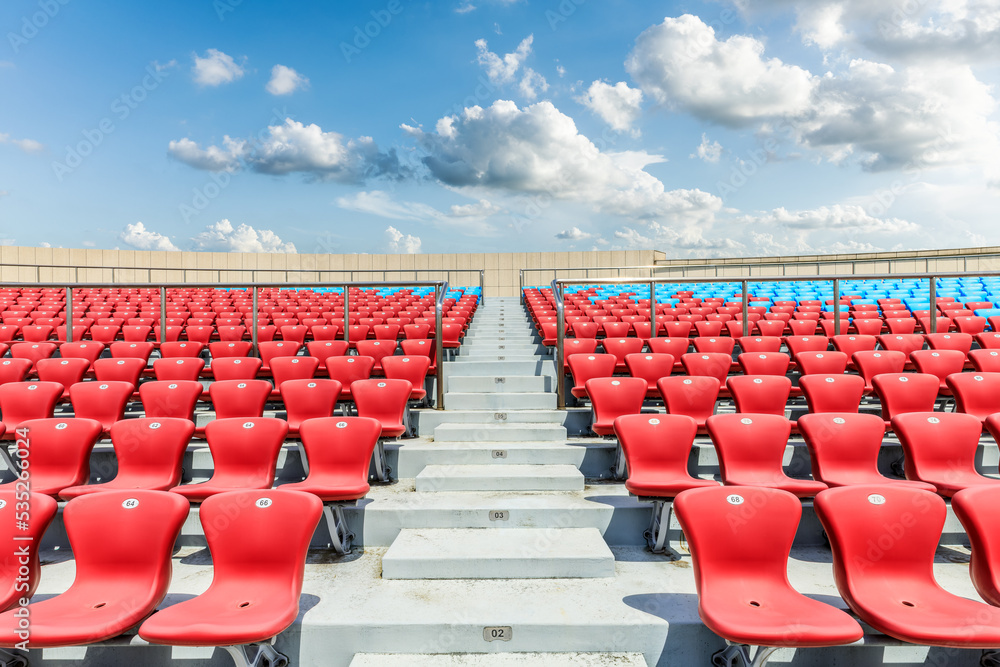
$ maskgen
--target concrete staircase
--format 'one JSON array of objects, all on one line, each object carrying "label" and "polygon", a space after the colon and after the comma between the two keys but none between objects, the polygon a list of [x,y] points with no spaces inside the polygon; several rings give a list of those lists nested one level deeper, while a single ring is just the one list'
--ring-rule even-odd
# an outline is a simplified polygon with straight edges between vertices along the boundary
[{"label": "concrete staircase", "polygon": [[[587,505],[579,497],[585,486],[580,447],[568,445],[562,413],[556,411],[552,361],[534,340],[534,331],[517,299],[493,299],[479,310],[456,359],[445,364],[445,412],[421,414],[419,433],[433,436],[432,441],[400,447],[398,465],[401,479],[413,474],[415,495],[427,494],[426,499],[432,506],[440,501],[432,496],[446,495],[456,515],[471,514],[466,521],[453,521],[449,527],[403,528],[382,559],[384,579],[493,579],[613,577],[614,557],[598,529],[582,510],[580,518],[568,510],[567,502]],[[512,514],[529,511],[535,519],[528,525]],[[491,504],[483,504],[483,494],[492,494]],[[486,516],[487,522],[476,520],[476,513]]]}]

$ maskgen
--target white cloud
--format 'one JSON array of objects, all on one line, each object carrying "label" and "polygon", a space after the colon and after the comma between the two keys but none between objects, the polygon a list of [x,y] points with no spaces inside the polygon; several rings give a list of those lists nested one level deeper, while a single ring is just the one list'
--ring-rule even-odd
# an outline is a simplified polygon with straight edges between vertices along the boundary
[{"label": "white cloud", "polygon": [[161,72],[175,67],[179,64],[175,58],[165,63],[162,64],[154,60],[152,64],[154,68],[157,72]]},{"label": "white cloud", "polygon": [[717,141],[709,142],[707,134],[703,133],[701,143],[697,148],[695,154],[691,154],[689,157],[693,158],[697,157],[708,163],[718,163],[720,159],[722,151],[722,145]]},{"label": "white cloud", "polygon": [[5,190],[0,190],[0,197],[8,196],[9,195],[9,191]]},{"label": "white cloud", "polygon": [[667,251],[673,256],[691,255],[706,256],[731,256],[737,254],[744,245],[728,237],[713,239],[705,238],[702,228],[690,227],[678,230],[653,221],[647,224],[645,233],[631,227],[626,226],[614,232],[616,243],[613,247],[617,249],[657,249]]},{"label": "white cloud", "polygon": [[119,239],[128,246],[140,250],[175,251],[179,250],[168,237],[152,230],[147,230],[141,221],[134,224],[127,224],[125,228],[119,235]]},{"label": "white cloud", "polygon": [[44,150],[44,145],[37,141],[30,139],[17,139],[11,138],[9,134],[0,133],[0,144],[9,144],[14,146],[26,153],[37,153]]},{"label": "white cloud", "polygon": [[768,227],[781,227],[793,230],[816,231],[849,231],[869,234],[876,233],[912,233],[918,231],[919,227],[911,222],[897,218],[878,218],[871,215],[858,205],[836,205],[801,211],[789,211],[784,208],[777,208],[768,213],[742,216],[740,222]]},{"label": "white cloud", "polygon": [[499,100],[487,108],[469,107],[462,114],[440,118],[433,133],[404,125],[402,129],[415,138],[426,155],[422,161],[434,177],[449,186],[460,188],[479,188],[516,194],[529,194],[587,203],[599,212],[635,218],[662,218],[675,222],[708,223],[723,204],[719,198],[699,190],[666,190],[663,183],[644,170],[647,165],[665,161],[663,157],[639,151],[602,152],[586,137],[579,133],[572,118],[562,113],[550,102],[544,101],[519,109],[513,101]]},{"label": "white cloud", "polygon": [[405,235],[394,227],[390,226],[385,230],[387,241],[387,246],[390,253],[395,254],[416,254],[420,252],[422,242],[420,238],[412,235]]},{"label": "white cloud", "polygon": [[288,95],[297,90],[307,88],[309,84],[309,79],[303,76],[295,70],[289,67],[279,64],[272,67],[271,78],[266,86],[266,90],[273,95]]},{"label": "white cloud", "polygon": [[400,202],[393,199],[390,194],[384,191],[376,190],[356,193],[352,195],[339,197],[336,202],[339,207],[348,210],[399,220],[430,220],[440,217],[440,212],[429,205],[415,202]]},{"label": "white cloud", "polygon": [[554,238],[561,240],[565,240],[578,241],[587,239],[592,237],[592,234],[581,231],[578,227],[575,226],[567,230],[562,231],[556,234]]},{"label": "white cloud", "polygon": [[499,212],[501,207],[485,199],[480,199],[478,202],[464,205],[455,205],[451,206],[449,216],[457,218],[480,217],[487,217]]},{"label": "white cloud", "polygon": [[247,224],[241,224],[235,228],[227,218],[207,226],[205,230],[192,238],[193,250],[206,251],[239,252],[297,253],[294,243],[285,243],[271,230],[264,229],[256,230]]},{"label": "white cloud", "polygon": [[192,70],[196,83],[203,86],[217,86],[235,81],[243,76],[245,72],[242,66],[236,63],[230,55],[213,48],[206,50],[204,57],[193,54],[194,64]]},{"label": "white cloud", "polygon": [[39,243],[39,247],[47,248],[51,248],[52,247],[51,243],[44,241],[43,241]]},{"label": "white cloud", "polygon": [[613,85],[597,80],[592,83],[587,92],[575,99],[595,113],[616,131],[623,132],[630,131],[634,122],[641,113],[641,106],[643,95],[641,89],[631,88],[624,82],[619,82]]},{"label": "white cloud", "polygon": [[472,4],[469,0],[465,0],[462,4],[455,9],[455,13],[463,14],[471,12],[475,10],[476,6]]},{"label": "white cloud", "polygon": [[381,152],[370,137],[346,140],[340,133],[324,130],[315,124],[306,125],[288,118],[283,124],[271,126],[257,137],[246,140],[224,137],[223,147],[209,146],[203,149],[195,142],[187,138],[169,142],[168,151],[171,156],[195,168],[213,171],[237,171],[243,162],[256,172],[277,175],[299,172],[308,174],[318,179],[357,183],[369,177],[398,175],[400,168],[395,151]]},{"label": "white cloud", "polygon": [[480,39],[475,42],[478,63],[484,68],[491,83],[496,86],[503,86],[516,82],[518,71],[523,71],[517,88],[525,98],[531,100],[535,99],[539,92],[546,92],[549,87],[545,77],[529,67],[521,69],[526,59],[530,56],[532,51],[533,35],[528,35],[513,52],[501,56],[490,51],[486,39]]}]

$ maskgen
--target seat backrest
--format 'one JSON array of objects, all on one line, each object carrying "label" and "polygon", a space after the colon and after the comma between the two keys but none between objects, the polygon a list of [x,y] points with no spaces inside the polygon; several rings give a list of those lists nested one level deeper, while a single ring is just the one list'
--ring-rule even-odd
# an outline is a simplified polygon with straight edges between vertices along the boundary
[{"label": "seat backrest", "polygon": [[91,364],[99,358],[106,346],[103,343],[91,341],[83,342],[63,343],[59,348],[60,356],[65,359],[70,358],[82,358],[87,360]]},{"label": "seat backrest", "polygon": [[274,386],[280,390],[281,384],[286,381],[296,379],[308,379],[313,377],[319,364],[319,360],[314,357],[300,356],[292,357],[276,357],[271,360],[271,371],[274,382]]},{"label": "seat backrest", "polygon": [[193,422],[195,407],[203,391],[202,383],[192,380],[158,380],[144,383],[139,387],[139,394],[144,410],[145,416],[152,418],[176,418],[188,420]]},{"label": "seat backrest", "polygon": [[781,337],[777,336],[742,336],[738,338],[739,347],[742,353],[762,353],[779,352],[781,347],[782,341]]},{"label": "seat backrest", "polygon": [[209,344],[209,351],[212,358],[213,362],[217,359],[232,357],[247,357],[252,349],[252,343],[248,341],[236,340],[234,341],[224,341],[214,342]]},{"label": "seat backrest", "polygon": [[116,381],[93,381],[76,383],[69,388],[69,394],[75,417],[93,419],[101,423],[106,432],[116,421],[123,419],[126,406],[135,390],[135,386],[125,381]]},{"label": "seat backrest", "polygon": [[154,348],[154,343],[150,342],[126,342],[111,343],[110,347],[111,357],[116,359],[137,358],[147,362]]},{"label": "seat backrest", "polygon": [[613,433],[613,423],[615,418],[627,414],[638,414],[641,410],[648,386],[646,380],[640,378],[624,377],[594,378],[587,381],[586,388],[593,406],[594,421],[593,425],[594,431],[600,435],[609,435]]},{"label": "seat backrest", "polygon": [[731,393],[736,405],[736,412],[741,413],[771,414],[784,417],[791,389],[791,380],[783,375],[743,375],[728,378],[727,387]]},{"label": "seat backrest", "polygon": [[735,340],[728,337],[699,337],[694,338],[692,342],[695,352],[700,353],[722,353],[730,356],[731,361],[733,351],[735,347]]},{"label": "seat backrest", "polygon": [[187,419],[162,417],[121,420],[111,427],[110,434],[118,463],[118,473],[114,480],[115,485],[166,491],[180,483],[182,459],[195,429],[194,423]]},{"label": "seat backrest", "polygon": [[657,381],[661,378],[670,376],[673,371],[675,359],[672,355],[665,353],[637,353],[626,355],[625,363],[631,376],[645,380],[649,389],[655,390]]},{"label": "seat backrest", "polygon": [[930,349],[928,350],[919,350],[912,352],[910,358],[916,369],[920,373],[933,375],[938,378],[942,386],[946,377],[951,374],[962,372],[967,356],[959,350],[947,349]]},{"label": "seat backrest", "polygon": [[36,369],[39,380],[59,383],[67,390],[72,385],[83,380],[83,378],[92,363],[85,358],[48,358],[37,360]]},{"label": "seat backrest", "polygon": [[883,419],[887,421],[898,415],[913,412],[933,412],[941,382],[936,376],[919,373],[882,373],[872,377],[872,384],[881,404]]},{"label": "seat backrest", "polygon": [[858,351],[867,350],[874,350],[878,342],[876,336],[870,335],[835,335],[830,340],[835,350],[845,353],[849,356]]},{"label": "seat backrest", "polygon": [[828,375],[817,374],[801,376],[799,380],[799,386],[806,399],[810,413],[827,413],[858,412],[865,389],[865,382],[860,376],[840,374]]},{"label": "seat backrest", "polygon": [[224,357],[213,359],[210,369],[216,382],[231,380],[251,380],[255,379],[262,365],[262,361],[256,357],[233,356],[235,357]]},{"label": "seat backrest", "polygon": [[742,352],[737,359],[742,371],[746,375],[760,375],[783,376],[787,374],[790,363],[790,357],[786,354],[778,352]]},{"label": "seat backrest", "polygon": [[72,500],[65,507],[63,516],[76,567],[74,586],[95,585],[99,582],[107,582],[109,595],[116,590],[131,597],[140,590],[144,597],[127,600],[132,605],[148,607],[150,612],[165,596],[170,581],[172,552],[181,527],[189,512],[189,502],[178,494],[138,489],[89,494]]},{"label": "seat backrest", "polygon": [[[941,350],[956,350],[961,352],[966,356],[970,350],[973,340],[972,334],[962,333],[936,333],[924,335],[930,349]],[[945,331],[942,328],[938,331]]]},{"label": "seat backrest", "polygon": [[801,501],[790,493],[775,489],[733,486],[729,487],[711,487],[686,490],[675,498],[673,507],[689,544],[698,596],[732,593],[733,586],[742,590],[746,582],[770,581],[787,586],[787,561],[802,512]]},{"label": "seat backrest", "polygon": [[715,378],[700,376],[688,377],[674,376],[661,378],[657,383],[657,387],[664,400],[667,413],[692,417],[701,424],[714,413],[716,402],[721,386]]},{"label": "seat backrest", "polygon": [[1000,372],[972,372],[970,373],[957,373],[947,376],[946,381],[947,385],[954,395],[956,405],[955,412],[969,414],[984,422],[989,415],[1000,411]]},{"label": "seat backrest", "polygon": [[939,493],[950,496],[954,491],[952,485],[964,486],[967,479],[977,480],[984,479],[975,468],[975,459],[982,430],[982,423],[974,416],[957,413],[929,412],[914,412],[893,417],[892,429],[898,437],[904,451],[904,468],[907,479],[920,480],[939,486]]},{"label": "seat backrest", "polygon": [[877,461],[885,433],[885,422],[876,415],[844,412],[834,413],[807,414],[798,419],[797,424],[809,450],[813,478],[833,486],[843,485],[853,478],[869,481],[880,476],[877,467]]},{"label": "seat backrest", "polygon": [[[36,493],[25,494],[10,490],[0,490],[0,544],[4,550],[5,557],[0,558],[0,612],[16,606],[21,598],[30,598],[37,587],[40,573],[39,548],[43,535],[57,513],[58,505],[56,500],[47,495]],[[25,525],[18,526],[17,516],[26,512],[30,519]]]},{"label": "seat backrest", "polygon": [[154,375],[157,380],[164,381],[173,380],[196,381],[200,376],[205,364],[204,359],[185,357],[175,357],[158,359],[153,362]]},{"label": "seat backrest", "polygon": [[709,418],[706,423],[708,432],[719,455],[720,471],[724,484],[732,476],[745,480],[752,479],[767,485],[773,481],[775,485],[783,478],[782,460],[791,429],[791,423],[782,416],[762,414],[757,415],[719,414]]},{"label": "seat backrest", "polygon": [[286,418],[290,431],[298,431],[303,421],[310,419],[331,417],[342,390],[342,384],[336,380],[314,378],[316,379],[297,379],[285,380],[280,386],[281,396],[286,408]]},{"label": "seat backrest", "polygon": [[261,417],[266,402],[272,390],[272,385],[264,380],[225,380],[212,383],[209,388],[209,394],[216,413],[216,419]]},{"label": "seat backrest", "polygon": [[26,420],[39,419],[52,417],[55,405],[62,395],[64,386],[56,382],[35,381],[37,382],[10,382],[0,385],[0,412],[7,434],[12,433],[20,423]]},{"label": "seat backrest", "polygon": [[368,379],[354,381],[351,386],[351,390],[357,409],[358,416],[369,417],[377,420],[382,424],[383,432],[401,427],[406,408],[412,390],[412,386],[408,380],[388,379]]},{"label": "seat backrest", "polygon": [[620,416],[613,421],[614,431],[622,448],[630,476],[645,475],[666,480],[682,479],[690,476],[688,469],[688,461],[697,431],[697,423],[690,417],[683,415],[664,415],[631,414]]},{"label": "seat backrest", "polygon": [[100,422],[83,418],[51,418],[32,419],[20,422],[18,438],[29,443],[28,452],[32,491],[54,495],[64,488],[86,483],[90,476],[90,460],[91,452],[102,431]]},{"label": "seat backrest", "polygon": [[268,489],[273,484],[278,455],[288,433],[288,424],[282,419],[257,417],[217,418],[206,425],[205,434],[213,459],[213,475],[209,482],[212,486],[251,489]]},{"label": "seat backrest", "polygon": [[961,490],[952,497],[951,507],[963,525],[971,546],[970,573],[973,584],[981,597],[993,606],[1000,606],[1000,528],[998,524],[996,508],[1000,505],[1000,486],[979,486]]},{"label": "seat backrest", "polygon": [[849,359],[845,353],[837,351],[806,351],[795,354],[795,361],[799,371],[803,376],[812,374],[829,375],[843,374],[846,370]]},{"label": "seat backrest", "polygon": [[886,373],[903,373],[907,358],[903,352],[891,350],[877,350],[875,351],[860,351],[852,354],[852,361],[865,381],[867,388],[872,386],[872,378],[876,375]]},{"label": "seat backrest", "polygon": [[573,379],[575,387],[583,388],[588,380],[601,377],[612,377],[617,360],[614,354],[574,354],[568,356],[567,359]]},{"label": "seat backrest", "polygon": [[814,508],[828,536],[833,554],[834,575],[841,595],[855,613],[863,612],[866,599],[878,598],[883,599],[905,582],[935,586],[932,569],[946,514],[945,502],[939,497],[928,491],[897,486],[859,485],[829,489],[818,494],[814,502]]},{"label": "seat backrest", "polygon": [[33,365],[32,360],[21,358],[5,358],[0,361],[0,385],[12,382],[21,382],[26,378]]},{"label": "seat backrest", "polygon": [[54,343],[42,342],[33,343],[29,342],[13,343],[9,349],[11,357],[18,359],[25,359],[31,361],[31,367],[33,370],[35,362],[40,359],[52,357],[58,346]]},{"label": "seat backrest", "polygon": [[258,347],[264,370],[270,368],[270,362],[273,358],[285,356],[296,356],[301,347],[299,343],[292,341],[266,341],[258,343]]},{"label": "seat backrest", "polygon": [[616,356],[616,364],[624,364],[625,357],[629,354],[639,353],[642,349],[644,345],[644,340],[637,338],[606,338],[600,341],[600,342],[606,353]]},{"label": "seat backrest", "polygon": [[909,333],[892,333],[878,336],[879,346],[884,350],[888,350],[902,352],[905,356],[907,361],[913,351],[922,349],[925,341],[923,336],[919,334]]},{"label": "seat backrest", "polygon": [[129,383],[135,388],[138,384],[139,378],[147,366],[146,360],[139,358],[110,358],[96,360],[93,365],[96,379],[100,382],[117,381]]},{"label": "seat backrest", "polygon": [[423,389],[427,373],[430,367],[430,358],[421,355],[416,356],[396,356],[386,357],[382,359],[383,372],[387,378],[408,380],[415,389]]},{"label": "seat backrest", "polygon": [[793,357],[801,352],[822,352],[827,351],[829,344],[829,339],[825,336],[790,336],[784,339],[790,353]]},{"label": "seat backrest", "polygon": [[303,422],[300,428],[300,435],[309,465],[309,473],[305,483],[312,485],[329,484],[332,488],[355,487],[358,497],[367,493],[369,471],[373,453],[382,429],[381,423],[375,419],[364,417],[332,417],[328,416]]},{"label": "seat backrest", "polygon": [[681,356],[680,360],[688,376],[699,376],[714,377],[722,385],[724,384],[732,365],[732,356],[725,353],[689,353]]},{"label": "seat backrest", "polygon": [[381,370],[381,362],[383,358],[394,354],[396,350],[397,346],[395,339],[391,340],[361,340],[357,341],[356,347],[359,355],[372,357],[375,361],[374,369]]},{"label": "seat backrest", "polygon": [[675,360],[679,360],[682,355],[688,353],[689,348],[691,343],[689,338],[683,337],[658,337],[654,338],[650,338],[647,343],[651,351],[655,353],[671,354]]},{"label": "seat backrest", "polygon": [[968,357],[976,371],[985,372],[1000,372],[1000,349],[979,349],[971,350]]},{"label": "seat backrest", "polygon": [[376,360],[368,356],[356,355],[354,356],[333,357],[327,358],[326,366],[329,378],[339,380],[343,387],[343,392],[348,392],[355,381],[369,379]]},{"label": "seat backrest", "polygon": [[204,348],[204,343],[196,341],[185,341],[183,342],[169,342],[161,343],[159,350],[162,358],[199,357]]},{"label": "seat backrest", "polygon": [[320,368],[325,368],[326,359],[330,357],[337,357],[346,355],[349,350],[349,343],[342,340],[315,340],[307,343],[307,352],[309,356],[318,358]]}]

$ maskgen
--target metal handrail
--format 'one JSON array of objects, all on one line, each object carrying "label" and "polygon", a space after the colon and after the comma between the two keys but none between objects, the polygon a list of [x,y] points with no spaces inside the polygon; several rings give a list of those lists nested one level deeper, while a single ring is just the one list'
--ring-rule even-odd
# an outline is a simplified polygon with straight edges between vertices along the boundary
[{"label": "metal handrail", "polygon": [[[123,288],[158,289],[160,298],[160,341],[164,341],[166,334],[166,289],[171,288],[192,288],[207,287],[220,290],[252,289],[252,325],[251,338],[254,356],[259,354],[258,309],[258,297],[261,288],[288,288],[293,285],[281,283],[241,283],[229,284],[207,283],[118,283],[111,285],[104,283],[78,283],[2,282],[1,287],[60,288],[66,290],[66,342],[72,342],[73,316],[73,289]],[[442,332],[443,304],[449,288],[449,281],[394,281],[390,282],[332,282],[294,283],[295,289],[324,288],[343,288],[345,318],[344,340],[349,343],[349,289],[353,287],[359,288],[384,287],[424,287],[433,286],[435,290],[435,350],[437,369],[435,410],[445,410],[443,383],[444,366]]]},{"label": "metal handrail", "polygon": [[41,274],[43,269],[58,270],[73,270],[75,275],[74,283],[80,283],[79,276],[80,270],[111,270],[110,282],[120,287],[127,284],[116,282],[115,271],[146,271],[147,281],[153,283],[153,272],[181,272],[183,282],[188,285],[198,285],[198,283],[187,283],[188,272],[215,272],[219,283],[222,283],[222,273],[250,273],[250,283],[257,283],[257,273],[284,273],[284,285],[301,285],[291,280],[290,273],[321,275],[326,274],[348,274],[352,282],[356,274],[382,274],[381,284],[387,282],[388,274],[412,274],[417,282],[421,274],[444,274],[446,283],[452,284],[452,274],[470,273],[478,274],[481,302],[485,304],[485,269],[258,269],[250,269],[219,267],[193,268],[187,267],[108,266],[41,264],[27,265],[5,264],[13,268],[34,268],[36,275],[35,284],[41,284]]},{"label": "metal handrail", "polygon": [[552,279],[551,285],[556,306],[557,321],[556,367],[557,407],[561,409],[565,408],[565,386],[564,353],[565,325],[564,292],[565,285],[588,285],[647,284],[650,290],[651,337],[657,337],[656,325],[655,284],[685,284],[741,282],[742,327],[744,336],[749,335],[748,309],[750,296],[749,291],[751,282],[832,282],[834,334],[839,335],[841,331],[840,305],[840,281],[887,280],[929,280],[928,305],[935,307],[929,319],[930,333],[936,333],[936,299],[937,279],[959,277],[1000,277],[1000,271],[971,272],[944,272],[893,274],[806,276],[778,276],[774,277],[748,276],[717,278],[649,278],[641,277],[589,280],[585,279]]}]

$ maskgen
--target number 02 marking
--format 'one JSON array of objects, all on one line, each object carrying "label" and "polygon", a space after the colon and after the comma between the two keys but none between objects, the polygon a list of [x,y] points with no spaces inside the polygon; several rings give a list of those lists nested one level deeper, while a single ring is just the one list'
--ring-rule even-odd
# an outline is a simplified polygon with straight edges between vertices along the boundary
[{"label": "number 02 marking", "polygon": [[512,628],[509,626],[493,626],[489,627],[485,627],[483,633],[484,640],[488,642],[497,641],[510,641],[512,637]]}]

